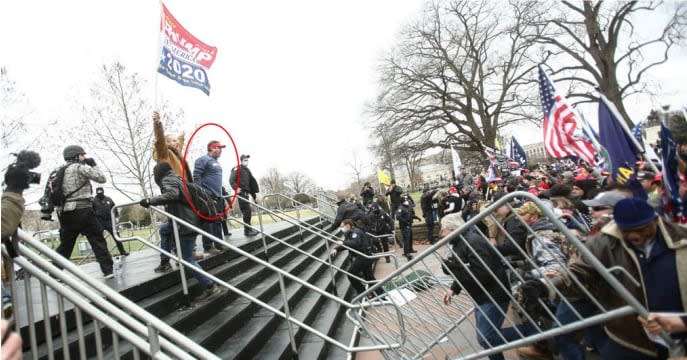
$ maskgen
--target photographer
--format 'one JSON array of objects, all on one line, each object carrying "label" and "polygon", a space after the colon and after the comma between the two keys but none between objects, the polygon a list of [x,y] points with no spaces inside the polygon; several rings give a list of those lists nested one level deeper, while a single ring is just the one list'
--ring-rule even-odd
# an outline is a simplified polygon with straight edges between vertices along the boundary
[{"label": "photographer", "polygon": [[[21,151],[17,156],[16,162],[9,165],[5,174],[4,183],[6,187],[2,195],[1,236],[2,243],[6,246],[8,254],[14,258],[16,255],[16,231],[19,226],[24,210],[25,201],[23,197],[23,191],[28,188],[30,184],[39,184],[41,175],[29,170],[40,165],[41,159],[37,153],[30,151]],[[12,314],[11,294],[2,286],[2,297],[3,317],[8,318]],[[3,259],[2,278],[4,283],[9,272],[5,267],[10,265],[10,262]]]},{"label": "photographer", "polygon": [[363,206],[367,206],[371,203],[372,203],[375,192],[370,183],[371,182],[365,182],[360,192],[360,195],[363,201]]},{"label": "photographer", "polygon": [[85,157],[86,153],[81,146],[71,145],[64,148],[63,155],[66,165],[62,184],[62,188],[65,198],[64,205],[56,207],[57,212],[60,223],[60,244],[56,251],[64,257],[70,259],[77,237],[80,233],[85,235],[94,253],[105,279],[113,278],[113,261],[106,244],[101,227],[97,220],[92,203],[92,187],[90,181],[92,180],[98,183],[106,183],[106,177],[98,167],[94,159]]}]

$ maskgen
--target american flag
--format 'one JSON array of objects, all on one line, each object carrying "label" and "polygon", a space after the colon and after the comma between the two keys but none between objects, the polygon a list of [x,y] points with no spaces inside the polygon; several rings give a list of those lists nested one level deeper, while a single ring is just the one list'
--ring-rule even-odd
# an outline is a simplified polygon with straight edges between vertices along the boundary
[{"label": "american flag", "polygon": [[572,108],[568,105],[566,100],[562,95],[557,92],[552,83],[541,67],[539,67],[540,95],[544,113],[544,143],[547,153],[554,158],[562,158],[570,156],[575,156],[580,158],[590,164],[595,166],[594,149],[590,141],[584,139],[575,131],[579,132],[578,120]]}]

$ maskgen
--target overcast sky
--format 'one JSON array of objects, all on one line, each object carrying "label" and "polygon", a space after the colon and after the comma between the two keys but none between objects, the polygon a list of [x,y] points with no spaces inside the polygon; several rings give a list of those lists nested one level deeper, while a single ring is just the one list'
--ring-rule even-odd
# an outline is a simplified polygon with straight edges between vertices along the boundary
[{"label": "overcast sky", "polygon": [[[160,10],[158,1],[89,1],[63,0],[59,1],[3,1],[0,7],[0,31],[3,35],[0,63],[26,95],[35,111],[31,121],[41,123],[57,117],[67,123],[82,113],[74,111],[77,97],[89,101],[85,95],[101,65],[118,61],[151,82],[151,98],[155,82],[159,94],[185,110],[187,121],[182,130],[191,133],[195,126],[207,122],[219,122],[232,134],[240,153],[250,153],[253,173],[259,178],[269,167],[276,167],[283,173],[298,171],[306,173],[319,185],[332,189],[342,188],[354,179],[347,164],[356,152],[366,165],[366,172],[373,173],[372,158],[368,153],[369,138],[364,125],[368,120],[363,113],[363,104],[375,95],[377,75],[375,68],[380,57],[394,45],[396,36],[402,25],[416,17],[422,7],[422,0],[274,1],[164,1],[168,8],[182,25],[203,42],[218,48],[217,58],[208,75],[212,89],[209,97],[195,88],[183,87],[161,75],[155,80],[159,53],[157,48]],[[686,50],[678,48],[671,63],[656,70],[653,76],[663,82],[664,101],[675,105],[687,103],[683,86],[687,81]],[[656,106],[658,101],[647,97],[628,105],[635,119],[644,117],[648,106]],[[524,132],[519,141],[524,144],[541,141],[541,134],[536,131]],[[227,176],[233,159],[231,154],[222,159]]]}]

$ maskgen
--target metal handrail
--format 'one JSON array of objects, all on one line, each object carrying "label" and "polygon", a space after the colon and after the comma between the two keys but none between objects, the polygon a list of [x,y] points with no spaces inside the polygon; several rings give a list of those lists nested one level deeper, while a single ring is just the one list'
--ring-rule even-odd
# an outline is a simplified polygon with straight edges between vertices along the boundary
[{"label": "metal handrail", "polygon": [[[176,357],[184,359],[200,358],[205,359],[220,359],[213,354],[105,284],[86,273],[73,263],[45,245],[34,239],[25,232],[19,228],[18,233],[20,239],[26,244],[30,245],[64,269],[68,270],[72,276],[68,276],[65,272],[56,267],[23,244],[19,244],[18,249],[22,257],[18,257],[12,260],[24,267],[25,271],[47,284],[57,292],[66,297],[78,308],[85,310],[93,316],[142,350],[150,349],[149,355],[153,355],[157,358],[166,358],[150,345],[156,344],[169,351]],[[140,337],[133,334],[134,332],[150,339],[147,344],[140,342]],[[32,329],[31,333],[35,334],[34,324],[30,318],[29,325]],[[58,278],[69,287],[62,285],[51,277]],[[112,317],[118,318],[119,322],[107,321]],[[86,297],[92,304],[85,302],[81,296]],[[169,340],[163,337],[157,341],[160,334],[166,336]]]},{"label": "metal handrail", "polygon": [[[302,328],[345,351],[369,351],[391,349],[401,347],[400,343],[373,346],[351,347],[338,341],[323,333],[273,307],[257,298],[230,284],[208,272],[182,259],[180,252],[181,247],[177,244],[178,257],[161,249],[149,243],[140,237],[136,236],[126,239],[139,241],[177,261],[182,271],[182,284],[184,283],[183,266],[188,267],[212,280],[217,284],[234,292],[278,316]],[[199,228],[157,207],[151,206],[150,209],[167,217],[173,222],[175,235],[178,241],[177,223],[182,225],[202,235],[206,236],[213,241],[221,244],[241,256],[257,263],[264,267],[305,287],[332,301],[350,309],[357,309],[366,306],[361,304],[354,304],[333,295],[273,265],[234,245],[219,239]],[[401,309],[392,303],[398,315],[400,328],[405,332],[401,317]],[[138,201],[124,204],[116,205],[118,207],[138,205]]]},{"label": "metal handrail", "polygon": [[[331,233],[318,228],[317,227],[285,214],[279,214],[272,211],[261,205],[251,202],[255,207],[268,213],[278,217],[282,220],[287,222],[300,228],[303,228],[310,231],[312,234],[317,235],[330,242],[336,243],[339,239]],[[375,255],[368,255],[347,246],[342,246],[356,255],[369,259],[377,259],[388,256],[393,257],[397,268],[398,266],[398,262],[395,253],[390,252],[374,254]],[[251,227],[255,229],[252,225],[246,224],[237,219],[232,219],[232,220]],[[250,202],[250,200],[237,195],[237,198],[243,199]],[[264,233],[262,228],[258,231]],[[294,220],[298,222],[290,221]]]}]

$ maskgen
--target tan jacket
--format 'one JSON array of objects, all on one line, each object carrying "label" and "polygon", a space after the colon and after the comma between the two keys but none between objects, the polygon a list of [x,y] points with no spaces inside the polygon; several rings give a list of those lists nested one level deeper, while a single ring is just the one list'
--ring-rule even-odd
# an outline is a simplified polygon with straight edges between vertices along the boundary
[{"label": "tan jacket", "polygon": [[[627,270],[632,277],[640,282],[641,286],[637,287],[625,276],[615,276],[618,280],[644,307],[648,307],[645,287],[640,266],[634,251],[628,248],[617,225],[612,221],[601,229],[598,235],[587,240],[587,246],[597,259],[606,267],[619,266]],[[655,344],[648,339],[635,314],[609,320],[605,325],[605,331],[612,339],[627,348],[656,357]],[[570,271],[576,275],[605,308],[610,309],[618,308],[627,304],[585,260],[584,257],[574,257],[569,264]],[[687,309],[687,229],[678,225],[664,222],[659,217],[657,225],[668,248],[675,250],[675,255],[679,287],[684,309]]]},{"label": "tan jacket", "polygon": [[91,180],[101,184],[106,182],[106,178],[102,171],[96,166],[92,167],[88,165],[79,163],[72,163],[65,169],[64,178],[62,186],[63,192],[66,197],[64,206],[57,209],[59,213],[72,211],[76,209],[88,208],[92,208],[92,189]]},{"label": "tan jacket", "polygon": [[[153,152],[153,159],[158,163],[167,162],[173,170],[178,176],[183,177],[182,173],[182,158],[181,149],[183,149],[185,139],[183,134],[180,134],[177,139],[179,144],[179,149],[177,149],[178,155],[173,150],[169,148],[167,144],[163,126],[160,121],[154,121],[154,134],[155,140]],[[193,182],[191,171],[187,165],[186,168],[186,175],[185,180],[189,182]]]},{"label": "tan jacket", "polygon": [[4,242],[12,235],[19,225],[24,211],[24,204],[25,202],[23,196],[14,192],[4,192],[2,195],[2,206],[1,204],[2,211],[1,222],[2,228],[1,232],[2,242]]}]

